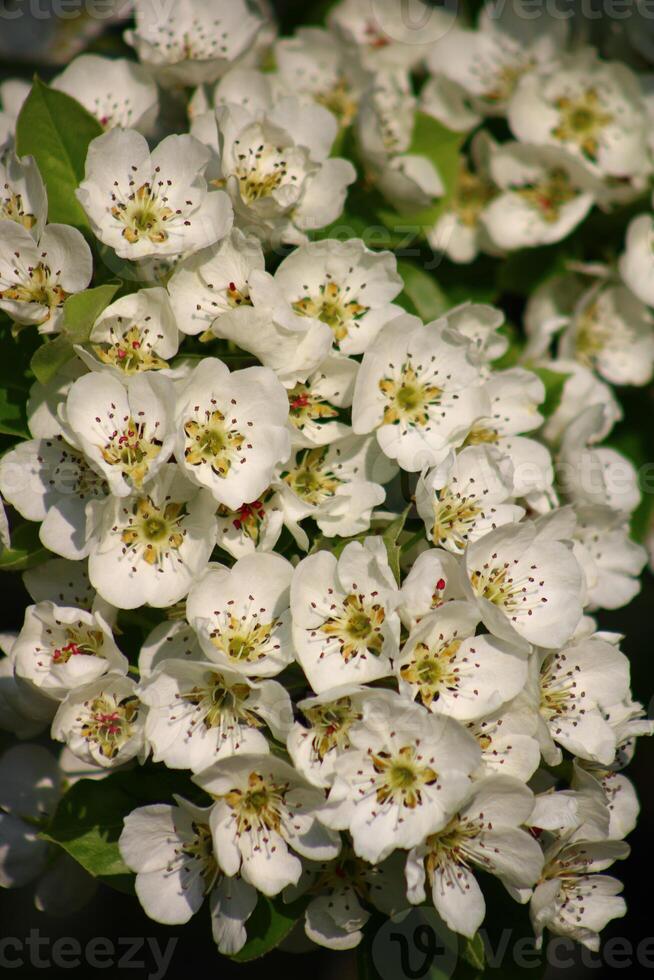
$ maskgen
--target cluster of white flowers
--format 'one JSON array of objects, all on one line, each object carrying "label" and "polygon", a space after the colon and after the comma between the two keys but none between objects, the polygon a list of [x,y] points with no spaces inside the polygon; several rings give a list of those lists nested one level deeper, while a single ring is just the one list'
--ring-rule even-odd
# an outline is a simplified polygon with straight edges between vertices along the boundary
[{"label": "cluster of white flowers", "polygon": [[[136,22],[125,36],[139,62],[80,55],[52,84],[80,101],[105,130],[90,143],[77,196],[90,231],[48,222],[48,194],[34,158],[15,155],[11,94],[1,89],[0,306],[15,323],[64,340],[68,299],[99,283],[100,254],[132,272],[48,382],[34,382],[27,407],[30,435],[0,457],[0,494],[19,516],[35,523],[48,558],[23,574],[32,601],[18,635],[4,635],[0,669],[0,728],[25,741],[48,733],[65,747],[58,760],[41,745],[17,744],[0,757],[0,886],[35,884],[40,909],[87,900],[94,881],[62,851],[56,864],[39,832],[68,786],[139,766],[188,771],[189,798],[165,796],[127,813],[118,847],[146,914],[165,924],[186,923],[208,897],[215,942],[223,954],[241,951],[259,895],[304,901],[304,930],[314,944],[345,950],[359,944],[373,909],[388,914],[430,901],[451,930],[472,939],[486,916],[477,870],[496,875],[518,903],[528,903],[536,939],[547,929],[597,949],[604,924],[625,912],[619,880],[601,873],[625,854],[639,809],[633,785],[621,771],[651,724],[631,697],[629,667],[617,634],[601,631],[591,614],[624,605],[636,594],[646,554],[629,536],[629,520],[641,497],[635,468],[616,450],[599,445],[621,413],[610,385],[646,384],[654,364],[653,216],[634,218],[619,264],[568,269],[532,294],[526,312],[527,345],[508,367],[505,313],[495,306],[466,301],[426,323],[403,306],[403,282],[394,253],[315,234],[340,218],[357,170],[335,148],[352,125],[369,180],[394,207],[424,209],[445,193],[445,176],[411,145],[418,110],[452,129],[474,129],[487,117],[506,117],[514,139],[501,144],[480,129],[429,241],[457,261],[562,240],[589,212],[642,194],[654,171],[645,88],[630,69],[567,46],[561,26],[489,13],[474,31],[441,19],[437,37],[415,44],[393,4],[347,0],[334,6],[327,25],[277,40],[264,8],[238,0],[190,0],[166,6],[135,0]],[[193,88],[186,133],[169,133],[157,121],[160,100],[177,99]],[[153,627],[137,650],[126,641],[130,612],[145,607]],[[543,410],[550,377],[561,381],[556,410]],[[420,65],[430,73],[418,96],[411,76]]]}]

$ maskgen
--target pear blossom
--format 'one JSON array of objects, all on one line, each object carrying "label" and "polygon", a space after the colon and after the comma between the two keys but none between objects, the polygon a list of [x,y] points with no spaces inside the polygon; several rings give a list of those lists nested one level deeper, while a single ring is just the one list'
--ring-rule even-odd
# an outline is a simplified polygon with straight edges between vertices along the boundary
[{"label": "pear blossom", "polygon": [[47,383],[36,381],[32,384],[26,406],[28,425],[31,435],[36,438],[50,438],[64,434],[64,428],[59,413],[73,384],[78,378],[87,373],[85,366],[76,358],[71,358]]},{"label": "pear blossom", "polygon": [[255,551],[269,552],[273,550],[287,522],[285,509],[280,492],[276,484],[272,484],[257,499],[243,504],[234,511],[219,504],[216,519],[217,545],[236,559]]},{"label": "pear blossom", "polygon": [[90,282],[93,268],[90,249],[80,232],[68,225],[50,224],[45,226],[37,242],[25,224],[5,218],[0,223],[0,307],[19,324],[36,325],[42,333],[53,333],[59,329],[64,303],[68,296],[85,289]]},{"label": "pear blossom", "polygon": [[400,694],[419,701],[432,712],[447,714],[462,721],[476,720],[495,710],[521,692],[527,679],[527,660],[523,651],[511,644],[488,635],[474,636],[480,615],[474,604],[455,601],[424,617],[412,631],[394,662],[394,668],[398,678]]},{"label": "pear blossom", "polygon": [[490,157],[490,175],[500,191],[482,212],[481,219],[494,245],[502,249],[512,249],[550,244],[565,238],[586,216],[594,204],[596,183],[579,161],[565,150],[552,146],[534,146],[522,143],[508,143],[494,149]]},{"label": "pear blossom", "polygon": [[353,428],[355,433],[377,432],[377,438],[384,453],[397,461],[402,468],[414,472],[443,461],[453,445],[465,438],[475,420],[488,414],[488,405],[482,387],[478,368],[469,357],[468,341],[449,327],[445,318],[426,325],[416,318],[405,314],[387,325],[366,352],[357,379],[353,404]]},{"label": "pear blossom", "polygon": [[622,418],[622,410],[611,388],[586,367],[575,361],[559,358],[547,363],[548,369],[560,374],[566,375],[559,403],[552,415],[545,422],[542,432],[548,443],[553,444],[559,442],[566,428],[578,415],[581,411],[592,405],[599,404],[604,406],[604,425],[600,437],[604,438],[611,430],[616,422]]},{"label": "pear blossom", "polygon": [[140,60],[155,76],[159,82],[167,87],[194,85],[213,81],[223,74],[230,64],[244,54],[254,41],[264,22],[245,0],[232,0],[217,5],[213,0],[178,0],[174,7],[163,7],[154,0],[135,0],[136,27],[125,32],[125,41],[134,47]]},{"label": "pear blossom", "polygon": [[0,839],[1,847],[0,870],[0,887],[20,887],[32,881],[45,871],[48,858],[48,844],[39,835],[39,823],[54,813],[61,791],[61,779],[55,757],[46,749],[37,745],[20,745],[7,749],[0,758],[0,773],[2,777],[0,796]]},{"label": "pear blossom", "polygon": [[350,747],[340,758],[335,778],[319,817],[329,828],[349,830],[357,856],[376,864],[397,848],[409,849],[421,843],[431,834],[445,827],[467,795],[471,784],[470,775],[479,763],[480,753],[476,741],[454,720],[445,716],[437,716],[390,693],[385,711],[372,711],[368,720],[365,709],[363,721],[350,729]]},{"label": "pear blossom", "polygon": [[129,294],[109,304],[91,327],[87,348],[76,346],[77,353],[91,370],[107,370],[121,379],[143,371],[169,371],[168,362],[177,352],[179,344],[179,332],[167,293],[162,287],[154,287]]},{"label": "pear blossom", "polygon": [[139,697],[149,708],[146,719],[145,736],[153,751],[153,762],[164,762],[169,768],[187,768],[199,773],[218,760],[241,753],[266,754],[269,750],[265,731],[267,725],[277,738],[283,742],[292,720],[292,708],[289,696],[284,687],[274,680],[250,681],[239,672],[212,664],[169,659],[160,664],[139,688]]},{"label": "pear blossom", "polygon": [[[373,508],[383,502],[385,494],[382,484],[388,482],[396,471],[396,467],[383,456],[375,440],[370,437],[348,435],[325,446],[296,451],[283,469],[280,496],[286,522],[290,527],[308,517],[313,517],[321,531],[328,536],[338,535],[347,537],[369,529]],[[294,536],[306,550],[306,538],[301,530],[296,530]]]},{"label": "pear blossom", "polygon": [[303,865],[295,852],[303,857],[319,861],[335,858],[341,849],[340,837],[322,825],[318,818],[321,813],[322,793],[308,783],[287,763],[270,755],[240,755],[215,763],[203,772],[194,776],[194,781],[214,797],[215,802],[209,818],[218,865],[230,878],[240,872],[241,878],[269,897],[277,894],[288,885],[297,883]]},{"label": "pear blossom", "polygon": [[646,550],[630,538],[628,517],[625,513],[600,504],[587,504],[577,508],[577,527],[575,532],[576,552],[584,573],[587,605],[591,609],[602,607],[609,609],[616,609],[628,603],[641,590],[638,577],[647,561]]},{"label": "pear blossom", "polygon": [[246,922],[256,906],[258,892],[239,877],[226,878],[217,866],[209,823],[211,807],[198,807],[177,796],[175,805],[158,804],[136,808],[126,817],[118,845],[124,862],[136,873],[135,886],[137,896],[147,915],[154,920],[168,925],[185,923],[198,911],[207,895],[209,899],[213,938],[222,954],[232,955],[240,950],[246,942]]},{"label": "pear blossom", "polygon": [[647,149],[646,132],[647,118],[643,110],[643,90],[636,75],[625,64],[600,61],[593,49],[587,48],[562,57],[561,63],[545,74],[529,73],[523,76],[515,89],[508,105],[508,122],[516,138],[522,142],[559,146],[574,154],[590,173],[599,176],[623,178],[650,174],[651,166]]},{"label": "pear blossom", "polygon": [[9,78],[0,83],[0,151],[3,151],[13,143],[14,139],[17,119],[23,104],[30,91],[30,84],[23,79],[15,78]]},{"label": "pear blossom", "polygon": [[190,590],[187,602],[187,619],[196,632],[205,655],[211,662],[250,677],[268,677],[276,675],[294,660],[289,605],[289,592],[293,568],[287,560],[276,554],[255,553],[239,558],[231,568],[212,564]]},{"label": "pear blossom", "polygon": [[25,157],[20,159],[12,153],[4,159],[0,159],[0,220],[8,220],[16,223],[32,233],[35,240],[39,240],[46,222],[47,214],[47,196],[44,184],[34,157]]},{"label": "pear blossom", "polygon": [[482,114],[503,115],[516,86],[522,78],[538,79],[543,72],[555,69],[568,34],[568,20],[542,9],[536,18],[526,3],[515,2],[510,4],[492,3],[482,7],[476,30],[456,26],[436,40],[430,49],[427,61],[428,67],[436,76],[441,75],[462,88],[470,99],[473,108]]},{"label": "pear blossom", "polygon": [[367,683],[391,674],[391,658],[397,656],[401,622],[395,610],[398,600],[397,586],[389,566],[383,541],[369,536],[363,543],[351,542],[343,550],[339,558],[324,550],[303,559],[296,568],[291,585],[291,606],[293,617],[293,638],[297,657],[314,691],[319,694],[332,687],[352,683]]},{"label": "pear blossom", "polygon": [[471,598],[477,601],[482,621],[494,635],[518,644],[535,643],[547,648],[559,647],[571,637],[581,617],[583,580],[581,569],[572,551],[570,521],[554,522],[528,522],[502,527],[490,532],[467,548],[465,560],[468,580],[467,590]]},{"label": "pear blossom", "polygon": [[71,690],[96,679],[110,671],[126,675],[128,663],[116,644],[109,626],[99,612],[88,612],[75,607],[60,607],[49,600],[27,607],[23,626],[12,648],[16,677],[56,701],[62,701]]},{"label": "pear blossom", "polygon": [[518,522],[524,514],[524,509],[512,503],[513,482],[510,469],[502,471],[502,458],[490,447],[481,445],[465,448],[453,459],[449,459],[439,466],[420,477],[416,491],[416,507],[425,524],[427,536],[435,544],[457,553],[462,553],[467,542],[477,540],[488,531],[504,524]]},{"label": "pear blossom", "polygon": [[202,661],[206,660],[199,644],[196,634],[190,625],[183,619],[170,619],[156,625],[150,632],[141,647],[138,664],[140,677],[142,681],[154,673],[155,669],[168,660],[181,662],[192,661]]},{"label": "pear blossom", "polygon": [[133,128],[147,135],[153,130],[158,111],[158,97],[156,85],[145,68],[128,60],[107,58],[92,54],[84,54],[75,58],[52,82],[52,87],[67,94],[81,103],[90,113],[96,117],[105,130],[117,127],[126,129]]},{"label": "pear blossom", "polygon": [[643,214],[634,218],[630,223],[627,229],[624,253],[620,256],[619,267],[620,274],[626,285],[640,301],[650,306],[654,306],[654,291],[651,284],[651,277],[654,270],[654,251],[652,247],[654,222],[654,218],[648,214]]},{"label": "pear blossom", "polygon": [[341,215],[348,186],[355,180],[355,171],[350,161],[329,156],[338,128],[334,116],[321,106],[304,104],[295,98],[285,97],[264,112],[252,111],[229,102],[216,110],[220,148],[220,177],[232,202],[237,226],[259,237],[266,248],[280,243],[301,244],[307,241],[307,233],[326,226]]},{"label": "pear blossom", "polygon": [[177,460],[191,481],[210,490],[219,503],[233,509],[253,500],[269,486],[275,465],[289,458],[290,450],[290,434],[287,427],[288,401],[285,390],[270,368],[253,367],[231,373],[222,362],[214,358],[205,358],[198,363],[179,395],[177,407]]},{"label": "pear blossom", "polygon": [[144,136],[135,130],[116,128],[92,140],[87,154],[85,176],[76,193],[97,237],[106,245],[112,247],[121,258],[137,260],[156,256],[165,257],[199,250],[225,237],[229,233],[232,222],[232,210],[225,192],[208,190],[204,172],[209,161],[209,151],[191,135],[169,135],[151,153]]},{"label": "pear blossom", "polygon": [[78,379],[70,388],[63,413],[66,428],[71,439],[82,451],[94,469],[105,478],[112,494],[123,497],[145,485],[167,461],[172,453],[174,445],[173,411],[170,382],[149,372],[125,379],[125,385],[114,375],[93,372]]},{"label": "pear blossom", "polygon": [[112,671],[102,677],[73,688],[59,706],[52,723],[51,738],[66,743],[75,756],[87,763],[99,765],[106,769],[113,768],[136,757],[143,761],[147,754],[144,741],[144,710],[137,696],[135,682],[123,674]]},{"label": "pear blossom", "polygon": [[505,776],[491,776],[475,784],[463,806],[445,827],[411,850],[407,858],[406,873],[409,900],[420,905],[426,898],[426,883],[430,886],[432,899],[436,910],[451,929],[472,939],[485,918],[485,902],[471,866],[498,876],[502,882],[516,888],[528,888],[536,882],[542,869],[543,855],[540,846],[521,825],[529,816],[533,808],[533,795],[526,786],[514,778]]},{"label": "pear blossom", "polygon": [[596,952],[599,948],[599,933],[609,921],[625,914],[626,905],[620,894],[623,886],[617,879],[601,873],[617,859],[624,859],[629,853],[629,846],[620,841],[573,841],[569,843],[564,839],[554,841],[545,854],[545,865],[530,902],[530,914],[538,945],[542,944],[543,928],[548,928],[552,933],[567,936]]},{"label": "pear blossom", "polygon": [[275,273],[275,282],[286,300],[300,316],[317,318],[332,329],[334,346],[343,354],[352,355],[363,353],[387,323],[403,312],[393,301],[402,289],[402,278],[398,275],[396,258],[391,252],[372,252],[361,240],[353,239],[344,242],[327,239],[302,246],[285,258]]},{"label": "pear blossom", "polygon": [[215,321],[225,314],[244,305],[251,305],[249,277],[255,270],[264,271],[264,256],[258,239],[245,235],[236,227],[230,234],[219,242],[182,259],[177,265],[167,284],[171,304],[179,328],[184,334],[193,335],[210,330]]},{"label": "pear blossom", "polygon": [[89,501],[106,497],[108,490],[106,480],[92,468],[84,455],[67,443],[62,435],[48,439],[37,439],[19,443],[17,447],[4,455],[0,461],[0,492],[27,520],[40,521],[39,536],[44,546],[54,553],[73,560],[83,558],[88,552],[94,531],[87,521],[86,506]]},{"label": "pear blossom", "polygon": [[55,705],[52,699],[42,693],[36,688],[24,683],[16,677],[15,666],[16,657],[13,650],[16,638],[16,633],[2,633],[0,637],[0,648],[4,654],[0,658],[0,730],[11,733],[21,740],[34,738],[46,729],[51,722]]},{"label": "pear blossom", "polygon": [[537,770],[541,760],[540,744],[537,737],[538,723],[538,715],[536,709],[519,695],[512,701],[478,720],[466,724],[468,731],[476,738],[482,753],[482,763],[476,774],[478,778],[499,774],[512,776],[524,782],[528,781]]},{"label": "pear blossom", "polygon": [[210,493],[187,480],[177,467],[171,465],[162,468],[148,484],[147,488],[128,497],[111,496],[104,502],[91,503],[92,519],[96,532],[89,554],[89,575],[91,582],[105,600],[120,608],[129,609],[148,604],[159,608],[172,605],[185,597],[196,577],[202,573],[211,554],[215,541],[215,503]]},{"label": "pear blossom", "polygon": [[292,440],[294,448],[301,447],[309,448],[333,443],[350,435],[350,428],[340,419],[352,402],[359,365],[354,359],[332,354],[322,362],[315,372],[289,390],[289,421],[292,427]]}]

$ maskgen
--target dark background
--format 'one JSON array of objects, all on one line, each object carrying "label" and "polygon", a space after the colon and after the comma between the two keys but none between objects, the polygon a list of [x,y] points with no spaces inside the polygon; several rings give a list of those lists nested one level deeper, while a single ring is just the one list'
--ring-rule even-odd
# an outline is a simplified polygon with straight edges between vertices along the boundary
[{"label": "dark background", "polygon": [[[192,971],[250,980],[275,972],[291,979],[310,976],[316,980],[356,980],[358,968],[372,980],[377,980],[368,951],[358,954],[323,951],[307,954],[274,952],[265,960],[239,966],[216,954],[206,907],[186,927],[162,928],[144,915],[136,899],[101,886],[93,901],[80,912],[54,919],[35,910],[30,886],[22,889],[0,892],[0,937],[15,937],[24,943],[33,929],[53,941],[61,937],[75,937],[83,947],[97,937],[105,937],[118,946],[124,937],[154,937],[163,949],[172,937],[178,940],[167,976],[168,980],[184,980]],[[654,936],[652,888],[652,834],[654,827],[654,742],[643,738],[628,773],[638,788],[642,809],[638,826],[629,839],[632,849],[631,856],[611,870],[624,881],[628,910],[626,918],[612,922],[603,935],[604,943],[611,939],[624,939],[634,950],[643,940]],[[654,690],[654,653],[651,639],[654,616],[654,578],[646,571],[641,594],[627,608],[599,615],[600,627],[627,634],[622,647],[631,660],[634,697],[648,706]],[[620,967],[617,959],[611,968],[602,962],[602,956],[582,962],[578,953],[575,964],[561,970],[553,967],[522,969],[508,963],[488,975],[510,980],[520,977],[562,977],[568,980],[606,977]],[[29,600],[17,575],[0,575],[0,630],[20,629],[24,609]],[[273,0],[283,31],[288,33],[300,21],[318,22],[328,3],[299,0]],[[494,943],[499,938],[505,902],[494,882],[483,882],[489,908],[488,920],[489,934]],[[85,964],[76,969],[50,969],[50,977],[110,977],[125,975],[114,966],[96,970]],[[137,952],[131,965],[132,975],[147,977],[156,968],[148,950]],[[13,73],[29,77],[38,58],[30,65],[0,60],[0,80]],[[29,952],[22,953],[27,964],[11,970],[11,975],[22,980],[43,975],[44,966],[29,964]],[[627,963],[629,946],[625,945],[624,967],[630,976],[653,976],[654,972],[643,964]],[[0,18],[3,8],[15,7],[17,0],[0,0]],[[404,973],[383,980],[407,980]],[[641,423],[651,426],[651,412]],[[0,32],[6,31],[6,23],[0,19]],[[53,70],[45,68],[41,73],[47,78]],[[40,954],[47,960],[48,950],[43,947]]]}]

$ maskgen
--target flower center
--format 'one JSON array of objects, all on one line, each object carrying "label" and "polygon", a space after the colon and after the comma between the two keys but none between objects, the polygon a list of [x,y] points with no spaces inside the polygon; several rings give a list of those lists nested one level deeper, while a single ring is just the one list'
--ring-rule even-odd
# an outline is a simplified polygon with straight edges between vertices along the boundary
[{"label": "flower center", "polygon": [[140,371],[151,370],[159,370],[168,366],[167,362],[158,357],[154,352],[149,342],[145,339],[145,335],[138,326],[132,326],[125,335],[111,343],[94,344],[93,349],[99,359],[104,363],[118,368],[126,374],[134,374]]},{"label": "flower center", "polygon": [[184,843],[179,851],[184,860],[189,859],[200,866],[200,871],[205,883],[205,895],[211,890],[216,879],[220,872],[214,854],[212,834],[209,825],[198,824],[194,822],[192,826],[195,835],[191,840]]},{"label": "flower center", "polygon": [[185,459],[188,464],[193,466],[208,464],[216,475],[222,478],[227,476],[236,455],[241,450],[246,438],[236,429],[226,422],[225,416],[218,410],[204,412],[204,423],[193,420],[187,421],[184,426],[186,437]]},{"label": "flower center", "polygon": [[230,614],[225,621],[210,634],[211,639],[216,648],[230,659],[239,662],[248,662],[253,663],[263,659],[271,652],[271,648],[278,649],[278,644],[271,647],[273,637],[272,634],[279,622],[274,619],[266,624],[256,621],[249,623]]},{"label": "flower center", "polygon": [[361,304],[357,299],[350,296],[351,286],[343,288],[333,281],[327,281],[320,285],[318,296],[305,296],[293,303],[293,309],[300,315],[316,318],[327,324],[332,329],[336,342],[340,343],[347,337],[350,326],[368,312],[369,307]]},{"label": "flower center", "polygon": [[300,431],[310,422],[338,417],[338,410],[315,394],[304,384],[298,384],[288,393],[289,403],[289,417],[292,424]]},{"label": "flower center", "polygon": [[315,95],[315,100],[333,113],[339,121],[341,126],[345,128],[351,124],[357,114],[358,108],[357,100],[353,96],[346,80],[342,76],[331,88]]},{"label": "flower center", "polygon": [[553,223],[557,221],[560,215],[561,208],[576,197],[576,192],[571,183],[568,173],[561,168],[554,168],[548,172],[542,181],[525,187],[514,188],[515,192],[531,206],[540,213],[544,221],[548,223]]},{"label": "flower center", "polygon": [[362,595],[348,594],[343,601],[341,609],[336,611],[320,626],[320,631],[337,640],[342,658],[346,663],[355,656],[369,652],[375,655],[380,655],[383,645],[382,626],[385,620],[385,611],[380,604],[373,601],[366,601]]},{"label": "flower center", "polygon": [[439,388],[420,382],[414,370],[408,363],[402,367],[399,377],[395,379],[386,377],[379,381],[379,387],[386,399],[387,403],[383,418],[383,425],[397,424],[425,426],[429,419],[429,410],[430,406],[437,404],[442,393]]},{"label": "flower center", "polygon": [[232,810],[237,823],[237,834],[264,831],[279,831],[285,810],[284,797],[288,789],[288,784],[276,783],[271,779],[266,780],[260,773],[251,772],[248,778],[248,788],[244,791],[237,788],[233,789],[223,797]]},{"label": "flower center", "polygon": [[322,762],[331,749],[344,750],[349,747],[349,729],[353,723],[362,717],[360,713],[354,710],[350,697],[344,697],[328,704],[318,705],[304,709],[304,713],[311,726],[312,734],[312,748],[314,757]]},{"label": "flower center", "polygon": [[480,213],[493,199],[498,192],[490,181],[471,171],[463,158],[459,166],[459,172],[452,203],[452,208],[463,225],[470,228],[476,227]]},{"label": "flower center", "polygon": [[67,628],[65,632],[66,643],[54,650],[52,657],[53,664],[66,664],[73,656],[82,655],[93,656],[104,658],[103,648],[104,644],[104,633],[100,630],[93,630],[81,626]]},{"label": "flower center", "polygon": [[471,494],[466,496],[447,487],[434,494],[433,505],[434,522],[431,531],[434,544],[444,544],[449,541],[459,550],[463,550],[477,519],[483,512],[478,500]]},{"label": "flower center", "polygon": [[250,688],[245,684],[227,685],[223,676],[213,673],[204,685],[195,687],[190,691],[180,696],[183,700],[197,707],[206,729],[229,727],[239,723],[255,728],[260,728],[263,724],[255,714],[243,706],[250,693]]},{"label": "flower center", "polygon": [[298,465],[284,476],[284,480],[298,496],[310,504],[317,505],[329,498],[334,496],[338,487],[342,482],[329,468],[325,462],[328,451],[326,447],[305,452]]},{"label": "flower center", "polygon": [[157,507],[149,497],[142,497],[135,503],[127,527],[121,532],[121,539],[128,548],[139,551],[142,559],[152,565],[160,565],[164,558],[169,557],[171,551],[178,551],[184,541],[186,532],[180,525],[186,514],[184,504],[171,502],[162,507]]},{"label": "flower center", "polygon": [[81,730],[82,736],[89,742],[95,743],[103,756],[110,759],[115,758],[121,749],[133,735],[135,721],[139,711],[140,703],[136,697],[130,697],[120,700],[114,695],[106,693],[85,704],[86,714]]},{"label": "flower center", "polygon": [[438,780],[438,775],[431,767],[423,765],[417,756],[414,745],[402,746],[398,752],[392,755],[386,752],[380,752],[371,756],[377,779],[375,780],[377,801],[382,805],[388,802],[412,809],[422,804],[422,787],[432,785]]},{"label": "flower center", "polygon": [[62,306],[68,295],[66,291],[53,280],[50,268],[42,262],[33,267],[28,267],[24,280],[0,292],[1,298],[17,302],[32,303],[47,307],[48,311],[41,322],[45,322],[50,318],[52,311]]},{"label": "flower center", "polygon": [[429,707],[433,701],[438,699],[441,690],[457,691],[459,681],[459,671],[455,658],[462,641],[454,639],[437,647],[430,647],[424,643],[418,643],[412,653],[411,661],[401,666],[400,673],[403,680],[418,688],[419,696],[424,706]]},{"label": "flower center", "polygon": [[559,113],[559,124],[552,129],[552,135],[558,140],[575,143],[584,155],[593,160],[597,157],[600,137],[603,129],[613,121],[613,116],[604,110],[596,89],[589,88],[577,98],[566,96],[559,97],[555,103]]},{"label": "flower center", "polygon": [[0,219],[13,221],[21,225],[29,231],[35,226],[37,220],[35,215],[25,211],[21,194],[16,194],[10,191],[6,184],[4,189],[7,196],[0,198]]},{"label": "flower center", "polygon": [[103,459],[109,464],[120,468],[125,477],[129,477],[136,486],[140,486],[148,472],[150,464],[158,455],[162,444],[160,440],[145,435],[145,422],[136,423],[131,417],[124,428],[113,432],[106,444],[101,449]]},{"label": "flower center", "polygon": [[167,205],[167,198],[164,194],[160,199],[158,192],[153,189],[150,182],[146,182],[137,189],[129,194],[126,200],[119,200],[114,193],[111,198],[115,202],[111,209],[112,216],[123,225],[122,235],[130,244],[134,244],[145,238],[154,244],[161,244],[167,240],[168,234],[163,225],[175,214]]}]

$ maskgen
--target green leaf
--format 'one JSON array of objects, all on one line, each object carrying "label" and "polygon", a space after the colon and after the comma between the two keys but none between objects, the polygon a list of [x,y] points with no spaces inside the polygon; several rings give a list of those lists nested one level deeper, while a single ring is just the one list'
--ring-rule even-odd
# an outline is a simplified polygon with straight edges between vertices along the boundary
[{"label": "green leaf", "polygon": [[64,304],[62,332],[53,340],[48,341],[36,350],[31,361],[31,368],[36,378],[43,384],[47,384],[74,354],[73,345],[85,343],[88,339],[94,322],[111,302],[120,284],[106,284],[68,296]]},{"label": "green leaf", "polygon": [[94,877],[98,877],[113,887],[124,892],[127,882],[125,876],[130,874],[120,855],[117,842],[123,828],[124,817],[137,807],[159,802],[171,802],[172,794],[176,793],[194,801],[198,799],[198,789],[190,781],[186,773],[169,770],[164,767],[145,766],[126,772],[116,772],[99,781],[83,779],[73,785],[62,798],[49,824],[41,836],[61,847]]},{"label": "green leaf", "polygon": [[434,278],[422,268],[408,261],[400,260],[398,264],[398,271],[404,281],[404,289],[397,301],[401,305],[406,306],[402,299],[408,299],[411,307],[408,312],[414,312],[426,322],[430,322],[443,314],[449,307],[448,299]]},{"label": "green leaf", "polygon": [[482,936],[478,933],[471,939],[460,938],[460,955],[469,965],[475,969],[482,971],[485,969],[485,949]]},{"label": "green leaf", "polygon": [[564,387],[566,382],[571,374],[557,372],[540,366],[536,367],[528,363],[527,367],[540,378],[545,387],[545,400],[540,407],[540,412],[545,418],[549,418],[556,410],[559,407]]},{"label": "green leaf", "polygon": [[84,176],[85,163],[89,142],[103,133],[100,123],[73,98],[48,86],[37,77],[18,117],[16,132],[16,145],[18,156],[33,155],[48,191],[48,221],[69,224],[87,232],[90,228],[88,220],[74,193]]},{"label": "green leaf", "polygon": [[50,553],[41,543],[38,535],[39,525],[31,522],[26,522],[11,530],[11,547],[0,549],[0,571],[22,571],[33,567],[42,563],[50,557]]},{"label": "green leaf", "polygon": [[400,563],[402,551],[399,541],[400,536],[403,531],[409,514],[412,508],[412,504],[409,504],[401,514],[387,526],[381,536],[386,548],[390,567],[399,586],[401,575]]},{"label": "green leaf", "polygon": [[304,912],[308,903],[308,898],[302,898],[292,903],[284,903],[280,896],[272,899],[260,894],[254,913],[247,923],[247,941],[243,948],[231,958],[237,962],[247,962],[261,957],[279,945],[288,935]]},{"label": "green leaf", "polygon": [[25,415],[25,407],[22,401],[16,402],[11,400],[13,394],[3,387],[0,390],[0,434],[24,438],[29,438],[29,433],[26,422]]}]

